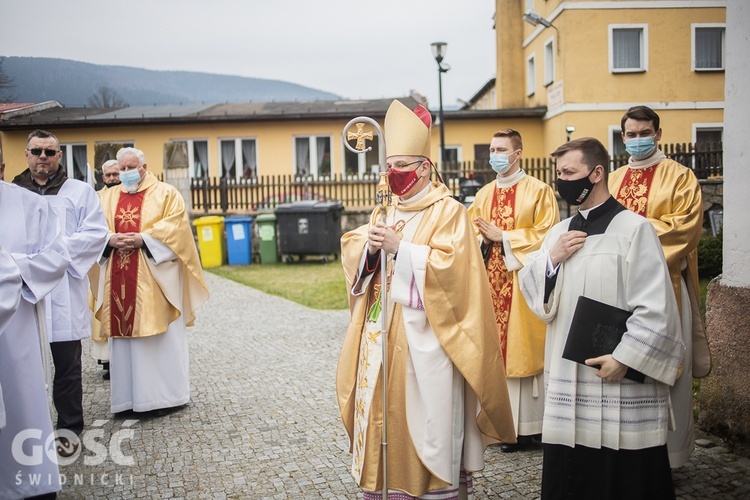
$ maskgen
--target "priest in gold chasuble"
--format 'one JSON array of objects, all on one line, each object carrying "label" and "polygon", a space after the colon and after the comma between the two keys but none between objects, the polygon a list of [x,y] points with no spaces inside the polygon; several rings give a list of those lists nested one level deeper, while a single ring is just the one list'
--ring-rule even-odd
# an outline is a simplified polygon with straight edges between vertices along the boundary
[{"label": "priest in gold chasuble", "polygon": [[662,134],[659,115],[647,106],[636,106],[628,110],[622,118],[622,137],[630,157],[628,165],[622,166],[609,176],[610,193],[626,208],[647,218],[656,230],[666,258],[674,291],[680,311],[682,331],[686,352],[682,374],[670,391],[677,429],[669,434],[668,447],[671,467],[679,467],[687,462],[695,447],[692,386],[692,377],[706,377],[711,369],[710,353],[700,309],[697,255],[697,246],[702,232],[703,210],[701,187],[692,170],[666,157],[657,146]]},{"label": "priest in gold chasuble", "polygon": [[186,327],[193,325],[196,308],[207,300],[208,296],[196,247],[181,194],[170,185],[159,181],[149,173],[142,151],[132,148],[122,148],[117,155],[122,184],[106,190],[100,197],[110,231],[108,243],[100,263],[91,273],[98,274],[97,286],[91,288],[96,300],[96,317],[101,323],[101,336],[110,339],[111,412],[130,410],[141,412],[185,405],[190,400],[188,349]]},{"label": "priest in gold chasuble", "polygon": [[554,192],[550,186],[526,174],[519,166],[523,148],[522,137],[518,131],[509,128],[495,132],[490,145],[490,164],[498,177],[478,191],[473,203],[469,208],[469,214],[476,227],[486,265],[486,274],[489,279],[497,324],[497,333],[502,347],[509,393],[518,443],[501,445],[504,452],[516,451],[531,444],[533,437],[541,434],[545,398],[543,373],[546,324],[530,310],[519,288],[518,271],[523,268],[527,254],[539,249],[548,230],[560,220],[558,207]]},{"label": "priest in gold chasuble", "polygon": [[[342,236],[342,258],[349,294],[352,318],[343,345],[337,369],[337,393],[342,418],[350,439],[352,455],[351,473],[364,491],[364,498],[380,498],[382,487],[381,426],[383,421],[381,391],[381,315],[386,313],[388,342],[387,430],[388,438],[388,490],[412,498],[430,492],[432,498],[457,498],[471,491],[471,472],[484,468],[483,449],[491,443],[516,441],[504,376],[504,366],[496,329],[492,303],[481,254],[467,211],[442,183],[430,183],[430,113],[420,105],[413,111],[395,100],[386,114],[385,131],[389,183],[396,200],[383,223],[378,209],[373,212],[370,223]],[[388,273],[389,300],[385,311],[379,305],[380,272]],[[388,252],[386,269],[380,269],[380,248]]]}]

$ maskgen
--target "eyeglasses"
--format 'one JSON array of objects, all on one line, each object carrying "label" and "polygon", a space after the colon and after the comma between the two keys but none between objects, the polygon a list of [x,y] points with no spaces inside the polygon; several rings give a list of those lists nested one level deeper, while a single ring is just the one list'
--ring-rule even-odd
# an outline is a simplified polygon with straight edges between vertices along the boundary
[{"label": "eyeglasses", "polygon": [[45,156],[50,157],[56,155],[61,150],[51,149],[34,148],[30,149],[26,149],[31,155],[36,156],[40,156],[44,151]]},{"label": "eyeglasses", "polygon": [[395,164],[388,167],[389,169],[392,168],[397,168],[402,169],[415,164],[420,164],[425,161],[423,160],[417,160],[412,162],[404,164]]}]

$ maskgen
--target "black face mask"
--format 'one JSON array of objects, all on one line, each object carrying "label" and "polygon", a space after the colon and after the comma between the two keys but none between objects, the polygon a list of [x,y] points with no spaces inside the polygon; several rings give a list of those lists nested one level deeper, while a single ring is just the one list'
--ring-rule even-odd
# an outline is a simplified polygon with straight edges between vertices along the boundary
[{"label": "black face mask", "polygon": [[580,179],[572,180],[563,180],[558,178],[556,182],[557,190],[563,200],[572,205],[578,206],[584,202],[590,194],[595,184],[590,181],[589,177],[593,170],[588,175]]},{"label": "black face mask", "polygon": [[121,184],[120,180],[109,183],[104,183],[105,186],[109,187],[113,187]]}]

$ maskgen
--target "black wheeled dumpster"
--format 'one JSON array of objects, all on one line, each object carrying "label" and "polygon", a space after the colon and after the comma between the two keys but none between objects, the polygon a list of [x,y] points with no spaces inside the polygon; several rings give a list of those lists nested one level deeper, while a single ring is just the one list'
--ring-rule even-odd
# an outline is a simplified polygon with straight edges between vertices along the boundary
[{"label": "black wheeled dumpster", "polygon": [[336,260],[340,251],[341,221],[343,206],[341,201],[320,201],[310,200],[278,205],[275,211],[278,226],[280,254],[285,262],[292,262],[292,256],[297,255],[301,261],[306,255],[317,255],[321,257],[323,262],[327,262],[332,254]]}]

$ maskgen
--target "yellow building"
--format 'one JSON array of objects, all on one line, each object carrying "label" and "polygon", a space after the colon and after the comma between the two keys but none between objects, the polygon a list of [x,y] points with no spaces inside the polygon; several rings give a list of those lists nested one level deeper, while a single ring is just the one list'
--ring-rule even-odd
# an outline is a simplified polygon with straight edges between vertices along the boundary
[{"label": "yellow building", "polygon": [[[189,177],[219,177],[248,178],[273,175],[309,175],[323,177],[336,174],[357,178],[377,170],[378,154],[376,141],[370,144],[375,149],[365,156],[357,156],[345,149],[342,140],[343,127],[353,117],[364,115],[382,122],[392,99],[377,100],[262,103],[239,103],[215,105],[179,105],[135,106],[114,110],[100,110],[88,108],[65,108],[54,102],[39,105],[23,114],[4,116],[0,124],[7,177],[11,178],[26,168],[24,153],[28,133],[39,127],[57,135],[64,153],[63,161],[71,177],[86,179],[87,166],[98,168],[122,146],[134,146],[143,150],[151,171],[159,175],[174,161],[185,163]],[[464,160],[462,150],[468,151],[467,161],[474,158],[473,145],[479,141],[487,148],[492,132],[504,123],[518,128],[525,134],[538,138],[541,132],[540,119],[544,114],[544,108],[514,110],[458,111],[451,113],[451,123],[446,135],[446,146],[458,161]],[[399,99],[411,108],[427,103],[417,93],[409,97]],[[439,130],[433,127],[433,161],[439,158]],[[173,153],[175,143],[185,143],[187,154],[175,159]]]},{"label": "yellow building", "polygon": [[620,136],[620,120],[625,110],[634,105],[648,105],[660,115],[664,143],[721,142],[723,130],[726,2],[722,0],[654,0],[646,1],[608,0],[496,0],[495,24],[497,49],[497,76],[495,85],[483,90],[487,97],[475,98],[475,103],[492,102],[497,109],[546,107],[547,111],[542,119],[543,152],[549,153],[568,138],[592,136],[602,141],[614,155],[624,150]]}]

